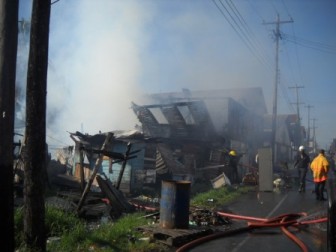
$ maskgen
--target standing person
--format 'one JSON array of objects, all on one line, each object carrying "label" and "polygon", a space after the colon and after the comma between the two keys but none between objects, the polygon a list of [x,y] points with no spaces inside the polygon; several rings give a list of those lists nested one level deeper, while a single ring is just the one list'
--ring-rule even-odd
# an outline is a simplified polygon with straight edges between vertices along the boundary
[{"label": "standing person", "polygon": [[259,167],[259,154],[257,153],[255,157],[255,163],[258,170]]},{"label": "standing person", "polygon": [[316,199],[322,201],[326,200],[323,195],[324,190],[326,181],[328,177],[329,163],[325,156],[325,150],[321,149],[318,156],[314,158],[310,166],[313,173],[313,178],[315,185],[315,187]]},{"label": "standing person", "polygon": [[232,184],[234,184],[238,183],[238,166],[239,158],[234,150],[231,150],[229,153],[229,163],[230,175],[232,175],[228,178],[230,179]]},{"label": "standing person", "polygon": [[300,146],[299,149],[299,150],[295,158],[294,167],[297,168],[299,177],[299,192],[305,192],[305,186],[306,176],[310,161],[310,157],[305,153],[305,149],[304,146]]}]

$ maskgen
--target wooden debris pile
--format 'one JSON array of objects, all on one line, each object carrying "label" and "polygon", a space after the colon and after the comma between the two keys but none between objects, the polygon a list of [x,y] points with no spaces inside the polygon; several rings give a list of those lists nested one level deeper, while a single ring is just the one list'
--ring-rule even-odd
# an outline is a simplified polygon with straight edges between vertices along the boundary
[{"label": "wooden debris pile", "polygon": [[[220,231],[228,230],[232,228],[232,224],[229,218],[225,218],[210,210],[197,208],[191,208],[189,216],[189,227],[186,229],[170,228],[172,229],[161,227],[160,222],[160,212],[153,209],[153,213],[143,216],[151,220],[149,225],[138,227],[137,230],[142,232],[147,235],[151,236],[151,238],[157,241],[169,246],[178,247],[183,245],[191,241],[214,233]],[[138,202],[139,210],[142,203]],[[141,208],[148,210],[151,208]]]},{"label": "wooden debris pile", "polygon": [[157,241],[170,246],[178,247],[187,243],[193,240],[213,233],[212,229],[208,227],[194,227],[187,229],[171,229],[161,228],[159,224],[154,224],[156,225],[151,225],[139,227],[137,230],[145,233],[149,233],[152,237],[152,238],[157,240]]},{"label": "wooden debris pile", "polygon": [[195,226],[216,226],[230,224],[230,222],[228,218],[224,218],[221,216],[210,210],[204,209],[194,209],[189,216],[189,224]]}]

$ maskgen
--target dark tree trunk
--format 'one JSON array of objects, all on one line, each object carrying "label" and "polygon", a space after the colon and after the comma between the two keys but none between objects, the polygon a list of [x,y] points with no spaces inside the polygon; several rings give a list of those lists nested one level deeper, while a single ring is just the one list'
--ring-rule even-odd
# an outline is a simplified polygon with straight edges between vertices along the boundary
[{"label": "dark tree trunk", "polygon": [[1,251],[14,251],[14,221],[13,186],[13,147],[14,125],[15,91],[16,60],[17,52],[18,28],[18,0],[2,0],[0,3],[0,225],[3,229],[2,235],[0,237]]},{"label": "dark tree trunk", "polygon": [[24,232],[27,248],[33,251],[46,251],[45,220],[45,202],[44,195],[46,183],[46,158],[47,154],[46,143],[46,105],[47,83],[48,52],[49,38],[50,9],[51,5],[50,0],[34,0],[33,3],[31,23],[30,46],[28,65],[26,101],[26,146],[24,155],[24,169],[25,173],[24,184]]}]

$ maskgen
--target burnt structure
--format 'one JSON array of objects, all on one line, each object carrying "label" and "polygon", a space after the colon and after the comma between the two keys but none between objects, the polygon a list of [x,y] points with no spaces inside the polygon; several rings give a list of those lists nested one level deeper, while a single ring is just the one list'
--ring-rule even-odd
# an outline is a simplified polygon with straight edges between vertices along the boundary
[{"label": "burnt structure", "polygon": [[[270,146],[270,135],[271,129],[268,129],[268,117],[263,94],[261,88],[238,88],[236,89],[228,89],[193,91],[185,89],[181,92],[153,94],[146,97],[147,104],[143,105],[132,103],[132,108],[141,124],[142,130],[145,136],[160,139],[161,145],[155,145],[156,155],[152,155],[150,159],[156,159],[155,169],[159,178],[167,178],[180,179],[191,177],[213,178],[223,172],[223,166],[228,151],[234,149],[241,157],[239,171],[240,179],[253,166],[258,148]],[[276,139],[278,155],[276,155],[277,161],[290,160],[293,148],[293,140],[298,132],[294,132],[293,115],[280,115],[283,119],[279,125],[281,130]]]},{"label": "burnt structure", "polygon": [[[141,124],[144,135],[148,137],[154,137],[160,139],[160,144],[156,144],[156,162],[155,167],[158,180],[165,179],[187,179],[191,180],[200,178],[210,180],[217,176],[225,170],[225,160],[230,149],[233,148],[240,153],[245,153],[248,145],[247,140],[250,134],[254,133],[252,122],[256,120],[248,110],[230,97],[213,97],[213,99],[208,95],[203,99],[197,98],[191,99],[190,97],[187,99],[180,97],[173,98],[173,95],[162,96],[158,99],[161,103],[146,105],[142,106],[132,103],[132,109],[137,116]],[[247,126],[252,126],[250,131],[246,130]],[[247,155],[245,159],[250,159]],[[246,171],[241,171],[241,174]]]}]

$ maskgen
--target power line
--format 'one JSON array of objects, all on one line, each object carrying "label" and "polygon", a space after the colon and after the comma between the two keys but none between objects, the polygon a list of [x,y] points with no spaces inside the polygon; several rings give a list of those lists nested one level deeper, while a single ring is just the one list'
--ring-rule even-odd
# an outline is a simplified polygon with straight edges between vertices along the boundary
[{"label": "power line", "polygon": [[257,15],[257,17],[258,15],[260,19],[263,20],[263,18],[256,7],[249,1],[251,0],[248,0],[249,3],[251,7]]},{"label": "power line", "polygon": [[301,119],[300,117],[300,114],[299,105],[304,103],[300,103],[299,98],[299,94],[298,90],[301,88],[305,88],[302,86],[298,86],[297,84],[294,86],[289,87],[289,89],[295,89],[296,93],[296,103],[293,104],[296,104],[297,110],[297,112],[299,123]]},{"label": "power line", "polygon": [[59,1],[61,0],[56,0],[50,4],[52,5],[58,2]]},{"label": "power line", "polygon": [[264,59],[267,66],[271,65],[269,60],[268,57],[263,57],[263,50],[260,50],[262,47],[257,39],[257,38],[253,32],[250,28],[245,20],[236,7],[232,0],[226,0],[226,1],[230,7],[240,23],[246,32],[248,37],[250,38],[251,44],[255,49],[261,56],[262,59]]},{"label": "power line", "polygon": [[287,42],[288,41],[298,45],[306,47],[312,49],[327,53],[336,54],[336,47],[318,42],[315,42],[311,41],[301,38],[296,37],[289,34],[284,34],[284,40],[285,38]]},{"label": "power line", "polygon": [[[237,21],[233,16],[228,9],[223,3],[221,0],[219,0],[220,4],[221,4],[222,8],[217,4],[215,0],[212,0],[215,5],[222,15],[226,20],[232,28],[241,39],[243,42],[254,56],[257,58],[260,63],[265,64],[265,62],[262,57],[261,57],[255,52],[256,50],[248,36],[244,33],[244,31],[240,26]],[[232,8],[234,7],[229,7]],[[224,13],[226,12],[227,14]]]},{"label": "power line", "polygon": [[55,138],[48,135],[45,136],[61,144],[66,145],[67,145],[67,144]]},{"label": "power line", "polygon": [[[239,22],[242,26],[246,33],[247,31],[248,35],[253,37],[253,33],[252,33],[244,19],[241,15],[237,8],[236,8],[234,4],[231,0],[227,0],[225,1],[229,4],[228,5],[237,18]],[[236,24],[238,25],[237,22]]]},{"label": "power line", "polygon": [[[252,49],[251,49],[250,45],[248,45],[244,37],[240,34],[236,28],[232,23],[230,20],[219,6],[215,1],[216,0],[213,0],[213,2],[216,6],[222,15],[234,30],[237,34],[243,41],[250,51],[253,53]],[[226,11],[228,12],[228,11],[221,1],[219,0],[219,1]]]},{"label": "power line", "polygon": [[[301,81],[302,84],[303,82],[301,67],[299,60],[297,46],[295,46],[295,54],[296,58],[297,66],[299,69],[299,77]],[[286,53],[287,57],[289,65],[290,65],[289,68],[293,77],[294,78],[294,82],[298,82],[295,80],[294,68],[291,66],[291,62],[288,50],[288,49],[285,45]],[[282,0],[282,3],[289,17],[291,17],[291,16],[286,5],[285,6],[285,2]],[[296,37],[295,34],[294,27],[292,24],[293,35],[294,33],[294,38]],[[298,96],[297,98],[297,103],[298,101]],[[282,34],[284,34],[283,32]]]},{"label": "power line", "polygon": [[[289,55],[287,48],[288,47],[285,47],[286,51],[286,55],[288,60],[288,64],[289,70],[290,70],[293,77],[294,77],[294,68],[292,67]],[[285,97],[286,97],[288,105],[290,109],[294,109],[293,108],[291,105],[291,104],[288,94],[287,90],[284,88],[283,87],[283,92]],[[289,83],[289,81],[285,81],[288,83]],[[295,79],[294,82],[296,82]],[[281,87],[281,82],[280,85]]]},{"label": "power line", "polygon": [[324,43],[313,41],[306,39],[295,36],[295,35],[293,36],[289,34],[284,33],[284,35],[293,39],[301,41],[307,43],[317,46],[323,47],[325,49],[336,50],[336,46],[331,45]]},{"label": "power line", "polygon": [[[284,86],[282,82],[279,82],[279,85],[281,89],[283,96],[284,99],[287,105],[288,105],[288,109],[292,111],[294,111],[294,109],[292,105],[292,103],[287,91],[285,86]],[[287,82],[289,81],[285,81],[283,82]]]},{"label": "power line", "polygon": [[290,17],[291,17],[291,16],[285,3],[284,0],[282,0],[282,3],[285,9],[285,10]]},{"label": "power line", "polygon": [[[302,70],[301,65],[299,59],[298,48],[295,44],[294,50],[295,48],[295,54],[296,58],[297,66],[299,70],[298,73],[299,71],[299,77],[301,81],[301,83],[304,83],[303,78]],[[294,31],[294,27],[292,24],[292,29],[294,36],[295,37],[296,37],[295,30]],[[293,75],[294,77],[294,72]],[[289,59],[289,56],[288,57]]]}]

